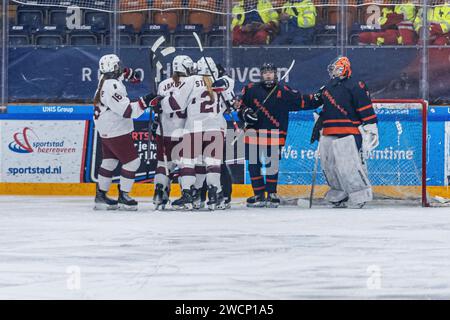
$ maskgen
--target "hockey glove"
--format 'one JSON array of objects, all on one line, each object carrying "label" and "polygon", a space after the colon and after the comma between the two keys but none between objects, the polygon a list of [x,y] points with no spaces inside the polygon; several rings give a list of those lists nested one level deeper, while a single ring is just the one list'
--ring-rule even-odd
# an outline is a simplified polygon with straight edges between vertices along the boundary
[{"label": "hockey glove", "polygon": [[322,94],[324,89],[325,89],[325,86],[322,86],[313,96],[314,101],[319,102],[317,103],[323,104]]},{"label": "hockey glove", "polygon": [[129,82],[134,84],[139,83],[141,82],[142,76],[140,72],[137,72],[131,68],[125,68],[124,71],[123,75],[125,80]]},{"label": "hockey glove", "polygon": [[220,93],[228,89],[229,87],[229,83],[227,79],[226,78],[222,78],[217,80],[212,84],[212,90],[217,93]]},{"label": "hockey glove", "polygon": [[242,117],[245,122],[249,125],[253,125],[257,123],[258,119],[258,117],[257,115],[251,108],[247,107],[242,112]]},{"label": "hockey glove", "polygon": [[366,124],[360,127],[363,138],[363,150],[366,151],[370,151],[376,148],[379,144],[379,137],[377,125],[376,123],[372,123],[370,124]]},{"label": "hockey glove", "polygon": [[145,108],[147,108],[151,107],[156,113],[160,113],[161,109],[160,101],[161,101],[163,97],[153,94],[149,94],[141,98],[145,106]]}]

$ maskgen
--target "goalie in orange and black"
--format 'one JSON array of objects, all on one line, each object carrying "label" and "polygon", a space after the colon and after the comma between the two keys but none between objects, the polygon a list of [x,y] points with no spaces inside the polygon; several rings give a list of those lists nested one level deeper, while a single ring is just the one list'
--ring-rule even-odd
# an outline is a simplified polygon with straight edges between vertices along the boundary
[{"label": "goalie in orange and black", "polygon": [[368,179],[363,157],[361,155],[361,151],[370,151],[378,146],[378,138],[377,117],[372,106],[370,95],[365,83],[352,78],[351,64],[347,57],[338,57],[329,64],[328,69],[330,80],[315,95],[323,106],[320,116],[314,127],[312,142],[320,138],[319,151],[322,169],[330,189],[324,198],[336,207],[346,207],[348,203],[355,207],[361,208],[366,202],[372,200],[372,189]]},{"label": "goalie in orange and black", "polygon": [[[264,63],[260,70],[262,80],[258,83],[250,83],[243,88],[238,115],[246,124],[245,142],[246,146],[246,159],[248,163],[248,169],[253,189],[255,195],[247,199],[247,207],[277,207],[280,203],[280,199],[277,195],[278,174],[282,148],[285,144],[288,129],[289,111],[300,111],[307,108],[317,108],[322,104],[312,95],[303,95],[296,90],[291,89],[287,85],[278,83],[276,67],[271,63]],[[275,85],[277,87],[271,96],[262,104]],[[264,164],[266,171],[265,180],[261,172]],[[267,191],[267,199],[265,194]]]}]

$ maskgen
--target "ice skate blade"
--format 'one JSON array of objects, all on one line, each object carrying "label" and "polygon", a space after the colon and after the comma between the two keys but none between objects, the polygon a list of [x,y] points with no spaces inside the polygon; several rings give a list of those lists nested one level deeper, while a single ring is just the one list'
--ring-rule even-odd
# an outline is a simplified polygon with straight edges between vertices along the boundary
[{"label": "ice skate blade", "polygon": [[137,211],[138,209],[137,204],[136,206],[132,206],[123,204],[119,204],[118,209],[120,211]]},{"label": "ice skate blade", "polygon": [[153,210],[160,211],[164,211],[166,207],[166,204],[157,204],[159,205],[155,205],[155,209]]},{"label": "ice skate blade", "polygon": [[93,209],[97,211],[109,211],[116,210],[118,209],[118,205],[110,205],[103,203],[95,203],[95,205]]},{"label": "ice skate blade", "polygon": [[205,203],[203,202],[201,203],[193,204],[193,209],[195,210],[199,210],[205,208]]},{"label": "ice skate blade", "polygon": [[278,208],[279,204],[277,203],[267,203],[266,206],[268,208]]},{"label": "ice skate blade", "polygon": [[181,206],[173,205],[172,204],[172,208],[178,211],[192,211],[193,209],[193,205],[191,204],[185,204]]},{"label": "ice skate blade", "polygon": [[247,203],[247,207],[252,208],[261,208],[266,207],[266,203],[264,202],[259,202],[257,203],[251,204]]}]

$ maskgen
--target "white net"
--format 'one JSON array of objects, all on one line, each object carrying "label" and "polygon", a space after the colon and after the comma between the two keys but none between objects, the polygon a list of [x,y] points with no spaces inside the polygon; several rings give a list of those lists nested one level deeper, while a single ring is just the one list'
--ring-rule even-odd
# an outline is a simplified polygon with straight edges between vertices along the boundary
[{"label": "white net", "polygon": [[[369,176],[376,198],[422,201],[423,152],[424,148],[423,133],[424,120],[423,115],[423,110],[426,104],[420,100],[404,102],[400,101],[387,101],[375,100],[373,104],[379,120],[378,124],[380,140],[380,144],[376,149],[365,155]],[[280,169],[280,179],[279,194],[285,197],[292,197],[307,198],[310,192],[317,144],[310,145],[308,139],[312,131],[313,123],[308,115],[293,114],[286,146],[282,158]],[[328,189],[319,162],[316,184],[315,198],[322,198]]]}]

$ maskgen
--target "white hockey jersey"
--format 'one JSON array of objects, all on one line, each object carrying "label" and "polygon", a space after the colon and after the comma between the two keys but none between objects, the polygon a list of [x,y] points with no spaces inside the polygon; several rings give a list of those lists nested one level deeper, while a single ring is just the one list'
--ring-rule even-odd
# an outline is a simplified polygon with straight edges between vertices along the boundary
[{"label": "white hockey jersey", "polygon": [[[222,99],[219,100],[217,93],[213,92],[213,101],[209,95],[208,89],[202,75],[193,75],[185,79],[185,86],[180,86],[178,90],[174,92],[169,96],[162,100],[161,104],[163,111],[170,112],[187,110],[187,117],[185,125],[185,131],[189,132],[222,131],[226,130],[226,121],[223,116],[226,106]],[[225,97],[231,97],[234,87],[234,81],[228,77],[230,85],[225,92],[221,94]]]},{"label": "white hockey jersey", "polygon": [[[182,130],[184,128],[186,119],[186,111],[175,111],[165,108],[160,116],[160,120],[162,124],[165,137],[181,137],[183,133]],[[177,86],[175,82],[172,78],[168,78],[161,82],[158,87],[158,95],[165,97],[169,97],[169,96],[179,90],[179,88],[185,86],[186,77],[181,77]],[[157,133],[159,135],[161,135],[160,130],[160,126],[158,126]]]},{"label": "white hockey jersey", "polygon": [[127,91],[120,78],[118,79],[108,79],[104,81],[100,94],[101,105],[95,106],[94,115],[94,120],[95,126],[102,138],[111,138],[127,134],[135,130],[134,129],[133,118],[137,118],[144,113],[145,107],[143,101],[139,100],[135,102],[131,102],[127,95]]}]

